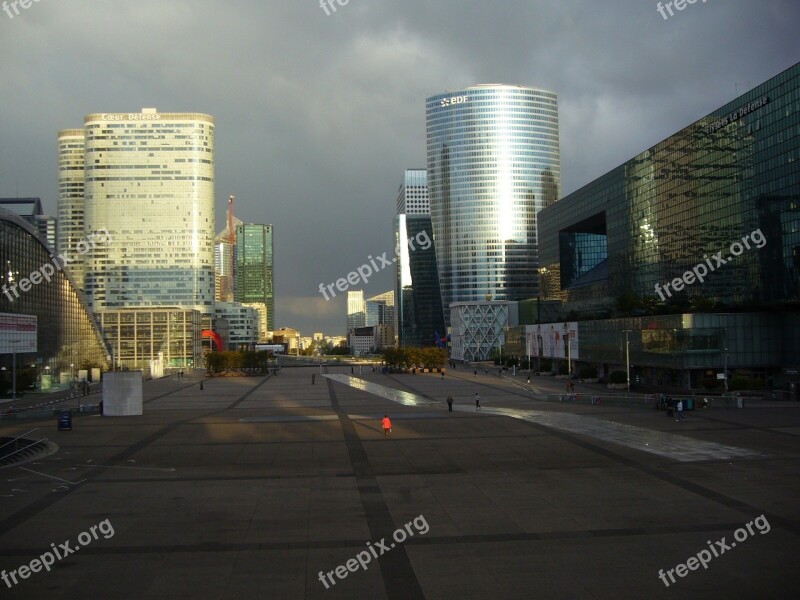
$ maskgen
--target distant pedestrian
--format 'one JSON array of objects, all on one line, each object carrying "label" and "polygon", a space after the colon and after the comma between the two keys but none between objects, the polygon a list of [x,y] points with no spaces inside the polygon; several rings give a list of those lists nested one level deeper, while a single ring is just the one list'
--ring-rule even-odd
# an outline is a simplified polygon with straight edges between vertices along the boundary
[{"label": "distant pedestrian", "polygon": [[452,412],[453,403],[453,399],[452,396],[448,396],[447,398],[448,410],[450,412]]},{"label": "distant pedestrian", "polygon": [[528,375],[527,378],[527,384],[530,384],[530,375]]},{"label": "distant pedestrian", "polygon": [[386,414],[382,420],[382,425],[385,437],[386,435],[387,437],[389,433],[391,433],[392,426],[391,421],[388,416]]},{"label": "distant pedestrian", "polygon": [[443,369],[442,368],[441,375],[442,380],[446,379],[445,378],[445,370]]},{"label": "distant pedestrian", "polygon": [[474,370],[474,376],[477,377],[477,370]]},{"label": "distant pedestrian", "polygon": [[351,374],[354,374],[354,368],[355,367],[351,366]]},{"label": "distant pedestrian", "polygon": [[676,411],[676,421],[683,420],[685,420],[685,416],[683,414],[683,404],[682,400],[679,400],[677,404]]},{"label": "distant pedestrian", "polygon": [[475,395],[476,410],[478,410],[481,408],[480,403],[480,396],[477,392]]}]

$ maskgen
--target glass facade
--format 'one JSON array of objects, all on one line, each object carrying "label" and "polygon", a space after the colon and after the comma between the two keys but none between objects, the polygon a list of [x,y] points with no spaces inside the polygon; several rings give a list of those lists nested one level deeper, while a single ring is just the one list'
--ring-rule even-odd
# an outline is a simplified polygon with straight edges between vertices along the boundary
[{"label": "glass facade", "polygon": [[59,132],[58,137],[58,224],[56,247],[58,254],[75,254],[77,259],[68,266],[70,272],[80,289],[84,289],[84,267],[83,256],[77,253],[77,244],[84,239],[84,227],[85,131],[81,129],[66,129]]},{"label": "glass facade", "polygon": [[275,331],[274,291],[273,226],[261,224],[242,224],[236,226],[236,247],[234,257],[236,266],[235,279],[235,301],[241,303],[264,303],[267,308],[267,325],[270,331]]},{"label": "glass facade", "polygon": [[136,307],[175,306],[212,314],[214,298],[214,121],[210,115],[195,113],[159,113],[154,109],[143,109],[141,113],[109,113],[88,115],[85,119],[84,184],[84,229],[80,233],[81,239],[90,232],[107,229],[113,241],[93,248],[86,256],[86,295],[94,311]]},{"label": "glass facade", "polygon": [[156,309],[125,309],[117,311],[104,311],[98,315],[102,327],[111,345],[115,362],[119,366],[125,366],[131,369],[149,369],[150,360],[161,359],[166,367],[176,368],[181,367],[192,368],[201,366],[201,315],[199,311],[174,308],[160,308]]},{"label": "glass facade", "polygon": [[428,97],[426,108],[428,186],[443,304],[446,309],[452,301],[519,300],[538,294],[536,271],[538,261],[536,220],[538,211],[556,202],[560,194],[560,170],[558,100],[555,93],[537,89],[510,85],[481,85]]},{"label": "glass facade", "polygon": [[[598,310],[597,304],[587,304],[593,297],[604,296],[606,309],[612,310],[620,299],[631,298],[634,306],[644,311],[659,306],[676,311],[695,307],[766,308],[796,308],[800,297],[800,114],[800,66],[796,65],[682,130],[545,210],[540,216],[540,239],[543,291],[546,297],[564,300],[570,310]],[[698,266],[704,280],[675,286],[672,282]],[[584,277],[600,265],[601,273],[590,282],[594,293],[587,293]]]},{"label": "glass facade", "polygon": [[551,206],[539,214],[540,280],[543,298],[562,301],[562,315],[594,320],[581,321],[581,358],[602,365],[601,373],[625,363],[620,352],[626,332],[630,343],[632,381],[697,387],[715,382],[726,366],[763,380],[767,385],[785,383],[800,361],[800,75],[800,65],[794,66],[685,128]]},{"label": "glass facade", "polygon": [[363,289],[356,291],[347,291],[347,330],[348,334],[352,329],[364,327],[366,322],[366,310]]},{"label": "glass facade", "polygon": [[[63,269],[63,262],[55,258],[32,226],[8,211],[0,209],[0,260],[3,267],[0,285],[0,313],[27,314],[37,316],[37,354],[17,356],[18,364],[36,364],[39,376],[48,375],[56,381],[72,377],[78,368],[106,366],[110,349],[105,342],[100,329],[75,283]],[[0,359],[7,368],[11,367],[11,356],[3,355]]]},{"label": "glass facade", "polygon": [[[433,229],[430,215],[421,214],[401,215],[395,217],[395,245],[400,249],[396,271],[396,310],[398,345],[424,347],[436,345],[441,340],[446,340],[446,329],[442,305],[435,245],[433,241]],[[415,243],[419,240],[429,239],[430,243],[429,247]],[[413,252],[408,243],[409,239],[415,242]]]}]

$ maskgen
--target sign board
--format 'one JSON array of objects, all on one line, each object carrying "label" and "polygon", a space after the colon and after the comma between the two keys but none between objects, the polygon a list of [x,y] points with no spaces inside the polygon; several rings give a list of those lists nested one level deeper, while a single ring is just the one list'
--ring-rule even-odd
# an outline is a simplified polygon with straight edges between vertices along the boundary
[{"label": "sign board", "polygon": [[31,315],[4,313],[0,313],[0,354],[25,353],[37,353],[37,315]]}]

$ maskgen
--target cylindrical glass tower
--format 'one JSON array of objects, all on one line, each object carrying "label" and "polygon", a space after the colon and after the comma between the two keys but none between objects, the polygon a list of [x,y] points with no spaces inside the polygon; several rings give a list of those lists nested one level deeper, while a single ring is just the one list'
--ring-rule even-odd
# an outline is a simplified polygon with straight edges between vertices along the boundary
[{"label": "cylindrical glass tower", "polygon": [[449,303],[463,301],[504,300],[514,301],[536,296],[538,292],[536,218],[538,211],[558,200],[560,192],[560,160],[557,94],[545,90],[511,85],[489,84],[434,95],[427,99],[426,110],[428,186],[445,317],[449,318]]}]

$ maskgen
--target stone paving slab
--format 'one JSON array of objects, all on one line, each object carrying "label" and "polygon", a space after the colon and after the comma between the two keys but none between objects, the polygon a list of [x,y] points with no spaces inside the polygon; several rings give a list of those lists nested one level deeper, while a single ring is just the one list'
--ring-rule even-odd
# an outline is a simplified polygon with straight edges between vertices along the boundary
[{"label": "stone paving slab", "polygon": [[[171,380],[145,385],[145,415],[132,418],[77,417],[71,432],[57,432],[54,420],[2,428],[2,436],[31,430],[58,443],[60,451],[44,460],[0,471],[0,573],[17,570],[59,542],[72,541],[107,518],[114,532],[9,588],[0,580],[2,597],[63,599],[248,598],[252,597],[438,599],[485,598],[789,598],[800,592],[800,576],[792,564],[800,549],[800,453],[795,432],[800,430],[800,412],[789,408],[689,413],[687,423],[675,423],[649,411],[544,403],[483,377],[385,376],[365,371],[359,379],[392,389],[386,394],[409,405],[342,384],[349,377],[324,380],[316,368],[284,368],[279,376],[205,379],[197,372],[180,385]],[[707,541],[733,540],[735,531],[763,514],[770,526],[667,587],[658,576],[707,547]],[[656,455],[613,438],[620,431],[687,441]],[[749,454],[714,455],[692,462],[681,461],[682,445],[736,447]],[[334,569],[381,542],[390,550],[339,580]],[[393,434],[384,437],[379,418],[387,412],[393,419]],[[407,524],[415,534],[399,544],[391,536]],[[477,390],[487,410],[477,415],[470,400]],[[410,525],[422,516],[429,529],[424,534]],[[335,585],[321,583],[319,573],[334,572]],[[446,394],[456,397],[456,412],[447,413]],[[557,423],[584,424],[574,431]],[[513,417],[515,411],[535,418]]]}]

